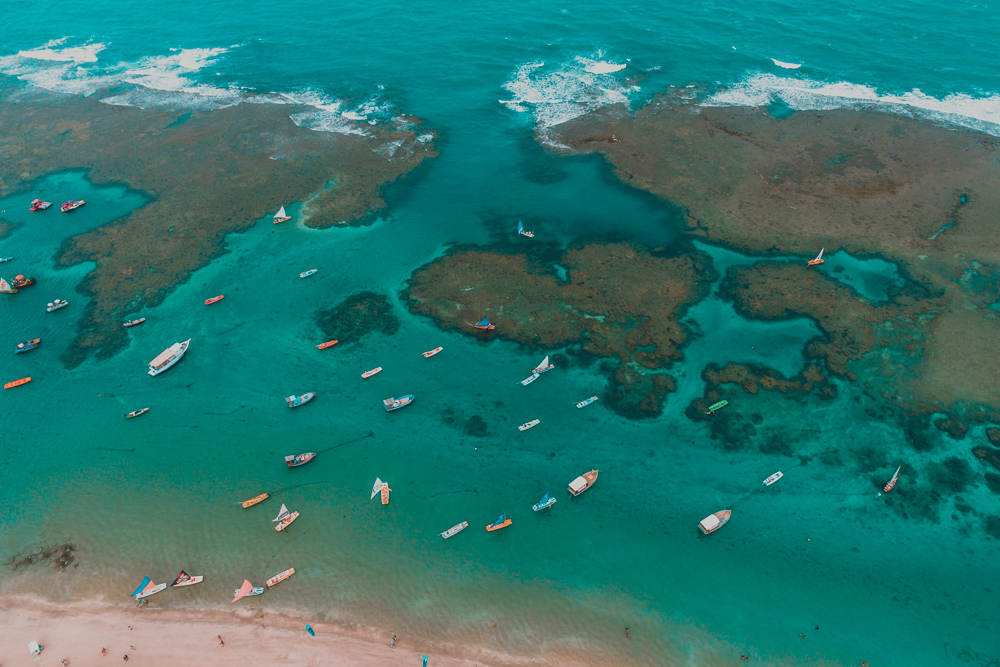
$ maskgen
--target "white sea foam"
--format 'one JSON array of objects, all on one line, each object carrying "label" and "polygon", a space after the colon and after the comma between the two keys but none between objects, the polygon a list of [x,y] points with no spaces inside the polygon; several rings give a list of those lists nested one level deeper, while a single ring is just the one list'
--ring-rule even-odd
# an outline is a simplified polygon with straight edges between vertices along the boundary
[{"label": "white sea foam", "polygon": [[578,56],[569,62],[549,65],[541,61],[522,64],[503,86],[511,95],[511,99],[499,101],[513,111],[521,113],[532,112],[542,140],[552,145],[558,145],[548,139],[546,130],[602,107],[615,104],[629,104],[631,94],[639,90],[637,86],[626,84],[617,73],[626,66],[601,60],[604,54],[598,54],[595,59]]},{"label": "white sea foam", "polygon": [[726,89],[713,95],[703,102],[703,106],[766,106],[778,100],[796,110],[820,110],[867,107],[969,128],[1000,137],[1000,94],[977,96],[961,93],[951,94],[943,98],[935,98],[916,89],[902,94],[882,93],[870,86],[848,82],[827,82],[755,73]]},{"label": "white sea foam", "polygon": [[367,135],[367,131],[358,124],[368,118],[368,114],[382,109],[378,104],[371,100],[354,109],[349,109],[342,100],[332,98],[326,94],[312,89],[300,92],[284,94],[283,97],[293,104],[311,107],[311,110],[294,113],[289,116],[295,124],[311,130],[344,134]]},{"label": "white sea foam", "polygon": [[53,40],[36,49],[19,51],[17,55],[23,58],[30,59],[60,62],[72,62],[81,63],[98,61],[98,54],[107,47],[102,43],[88,43],[82,46],[55,48],[64,44],[68,40],[67,36],[59,39]]}]

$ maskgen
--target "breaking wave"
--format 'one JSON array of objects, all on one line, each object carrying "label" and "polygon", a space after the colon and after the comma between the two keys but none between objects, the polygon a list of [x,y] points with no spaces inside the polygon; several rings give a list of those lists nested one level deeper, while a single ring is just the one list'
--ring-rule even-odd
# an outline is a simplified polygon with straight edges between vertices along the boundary
[{"label": "breaking wave", "polygon": [[1000,93],[977,96],[957,92],[938,99],[917,89],[901,94],[882,93],[870,86],[848,82],[826,82],[756,73],[702,101],[702,106],[766,106],[779,101],[796,110],[827,110],[841,108],[870,108],[967,128],[1000,137]]}]

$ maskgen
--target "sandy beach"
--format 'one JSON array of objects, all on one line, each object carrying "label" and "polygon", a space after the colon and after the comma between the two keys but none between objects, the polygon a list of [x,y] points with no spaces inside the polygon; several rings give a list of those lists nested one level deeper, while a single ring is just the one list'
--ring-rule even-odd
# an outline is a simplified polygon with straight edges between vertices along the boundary
[{"label": "sandy beach", "polygon": [[[423,656],[429,655],[428,665],[439,667],[485,667],[512,663],[475,660],[446,656],[401,637],[393,648],[388,644],[351,636],[338,626],[312,622],[316,637],[308,635],[302,621],[272,614],[239,616],[222,612],[161,610],[153,608],[127,609],[90,602],[56,604],[24,598],[9,596],[0,600],[0,665],[29,664],[32,660],[27,647],[32,640],[44,647],[38,665],[59,665],[62,659],[75,666],[100,665],[124,662],[123,656],[128,655],[129,665],[164,666],[205,664],[222,665],[323,665],[327,666],[400,665],[421,665]],[[107,655],[102,657],[101,648],[107,649]]]}]

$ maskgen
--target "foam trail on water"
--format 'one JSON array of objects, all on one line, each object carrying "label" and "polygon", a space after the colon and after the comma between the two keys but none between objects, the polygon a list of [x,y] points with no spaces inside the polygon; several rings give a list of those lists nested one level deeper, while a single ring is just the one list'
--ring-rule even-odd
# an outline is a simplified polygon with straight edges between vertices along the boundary
[{"label": "foam trail on water", "polygon": [[713,95],[703,102],[702,106],[766,106],[778,100],[796,110],[826,110],[842,108],[871,108],[945,123],[1000,136],[1000,94],[977,96],[961,93],[950,94],[943,98],[935,98],[917,89],[901,94],[883,94],[873,87],[844,81],[830,82],[776,76],[771,74],[754,73],[728,88]]},{"label": "foam trail on water", "polygon": [[21,58],[59,62],[72,62],[81,63],[98,61],[98,54],[106,48],[105,44],[92,42],[81,46],[58,49],[54,48],[67,42],[68,36],[51,41],[36,49],[19,51],[17,55]]},{"label": "foam trail on water", "polygon": [[593,58],[579,56],[568,62],[550,65],[540,60],[520,65],[503,87],[512,95],[510,99],[500,100],[508,109],[520,113],[533,113],[540,138],[550,146],[566,148],[550,138],[547,130],[602,107],[617,104],[629,105],[631,94],[639,90],[638,86],[628,84],[617,75],[626,65],[602,60],[604,53],[599,53]]}]

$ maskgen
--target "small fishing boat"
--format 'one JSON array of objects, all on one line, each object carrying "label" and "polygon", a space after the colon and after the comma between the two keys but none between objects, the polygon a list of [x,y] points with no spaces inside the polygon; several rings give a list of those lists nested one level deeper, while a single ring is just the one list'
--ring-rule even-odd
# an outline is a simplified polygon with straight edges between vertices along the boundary
[{"label": "small fishing boat", "polygon": [[783,477],[783,472],[779,471],[766,478],[763,482],[763,486],[769,486],[773,484],[779,480]]},{"label": "small fishing boat", "polygon": [[488,317],[484,316],[484,318],[477,324],[472,325],[477,329],[486,330],[491,330],[495,329],[495,325],[489,323]]},{"label": "small fishing boat", "polygon": [[598,396],[595,395],[589,398],[579,402],[576,405],[577,409],[585,407],[598,400]]},{"label": "small fishing boat", "polygon": [[187,352],[191,338],[181,343],[176,343],[171,346],[162,352],[149,363],[148,375],[155,376],[167,370],[177,363]]},{"label": "small fishing boat", "polygon": [[240,503],[243,508],[248,508],[257,504],[265,500],[269,497],[269,493],[265,492],[249,500],[243,501]]},{"label": "small fishing boat", "polygon": [[150,410],[149,406],[126,414],[126,418],[133,418],[142,415]]},{"label": "small fishing boat", "polygon": [[519,219],[518,224],[518,232],[519,234],[530,238],[534,238],[534,232],[526,231],[523,226],[523,222]]},{"label": "small fishing boat", "polygon": [[293,456],[289,455],[284,458],[289,467],[297,467],[305,464],[313,460],[317,454],[310,452]]},{"label": "small fishing boat", "polygon": [[548,371],[554,368],[554,365],[549,363],[549,356],[547,355],[538,366],[532,370],[532,374],[540,374]]},{"label": "small fishing boat", "polygon": [[818,265],[824,263],[823,255],[825,248],[821,248],[821,250],[817,256],[813,259],[807,262],[807,266],[811,266]]},{"label": "small fishing boat", "polygon": [[414,395],[405,395],[398,399],[392,398],[385,399],[383,402],[386,411],[392,411],[397,410],[410,404],[415,399]]},{"label": "small fishing boat", "polygon": [[332,346],[337,344],[340,341],[335,339],[336,340],[331,340],[320,344],[316,346],[319,349],[325,349]]},{"label": "small fishing boat", "polygon": [[422,353],[422,357],[429,358],[441,352],[444,348],[439,346],[432,350]]},{"label": "small fishing boat", "polygon": [[203,575],[192,576],[182,570],[181,570],[174,582],[170,584],[170,587],[182,587],[195,585],[202,582],[205,579]]},{"label": "small fishing boat", "polygon": [[898,480],[898,476],[901,469],[901,466],[897,468],[897,469],[889,482],[883,487],[883,491],[887,493],[893,489],[896,484]]},{"label": "small fishing boat", "polygon": [[569,491],[573,496],[577,496],[587,490],[595,484],[599,474],[599,470],[592,470],[576,478],[569,484]]},{"label": "small fishing boat", "polygon": [[19,290],[15,288],[3,278],[0,278],[0,293],[15,294],[19,292]]},{"label": "small fishing boat", "polygon": [[86,203],[84,200],[70,200],[61,205],[61,211],[66,212],[77,209]]},{"label": "small fishing boat", "polygon": [[205,305],[210,305],[222,300],[224,297],[224,295],[220,295],[207,299],[204,301]]},{"label": "small fishing boat", "polygon": [[17,275],[11,283],[11,287],[16,290],[29,286],[36,285],[36,279],[32,277],[26,277],[22,275]]},{"label": "small fishing boat", "polygon": [[372,499],[381,492],[382,488],[387,484],[377,477],[373,486],[372,492],[370,498]]},{"label": "small fishing boat", "polygon": [[381,498],[381,504],[386,506],[389,502],[389,495],[391,491],[387,483],[384,483],[382,488],[380,492]]},{"label": "small fishing boat", "polygon": [[520,382],[523,386],[527,386],[539,378],[541,376],[537,373],[534,373],[528,377]]},{"label": "small fishing boat", "polygon": [[722,510],[708,516],[699,523],[699,527],[702,532],[707,535],[719,529],[729,521],[731,514],[731,510]]},{"label": "small fishing boat", "polygon": [[291,216],[288,216],[285,211],[284,206],[281,206],[277,213],[273,216],[273,220],[274,224],[279,224],[287,221],[291,219]]},{"label": "small fishing boat", "polygon": [[54,301],[47,304],[46,311],[50,313],[65,307],[69,305],[68,301],[64,301],[59,299],[55,299]]},{"label": "small fishing boat", "polygon": [[259,595],[265,591],[264,587],[253,587],[250,581],[245,579],[240,589],[234,590],[234,597],[231,603],[234,603],[238,600],[244,597]]},{"label": "small fishing boat", "polygon": [[26,377],[18,380],[9,382],[4,385],[4,389],[8,389],[22,385],[27,383],[31,381],[31,377]]},{"label": "small fishing boat", "polygon": [[39,338],[34,339],[17,344],[15,354],[19,354],[36,349],[40,344],[41,339]]},{"label": "small fishing boat", "polygon": [[153,583],[148,576],[144,577],[142,582],[131,595],[131,597],[139,599],[145,598],[162,591],[167,587],[167,583],[157,584]]},{"label": "small fishing boat", "polygon": [[287,404],[289,408],[297,407],[311,401],[315,396],[317,392],[310,392],[299,396],[292,395],[285,398]]},{"label": "small fishing boat", "polygon": [[722,400],[710,406],[705,414],[711,415],[716,411],[728,405],[728,400]]},{"label": "small fishing boat", "polygon": [[143,317],[135,320],[130,320],[122,324],[126,328],[130,328],[136,326],[145,322],[147,317]]},{"label": "small fishing boat", "polygon": [[43,210],[48,208],[52,205],[51,202],[43,201],[39,199],[33,199],[29,211],[34,211]]},{"label": "small fishing boat", "polygon": [[281,508],[277,517],[273,521],[279,524],[274,528],[280,532],[286,528],[295,520],[299,517],[299,512],[289,512],[285,504],[282,504]]},{"label": "small fishing boat", "polygon": [[540,423],[540,419],[535,419],[528,422],[522,424],[517,427],[519,431],[525,431],[532,428]]},{"label": "small fishing boat", "polygon": [[440,534],[443,539],[447,539],[453,536],[468,527],[468,521],[464,521],[457,524],[445,531]]},{"label": "small fishing boat", "polygon": [[487,525],[486,530],[490,532],[504,528],[512,524],[512,520],[506,517],[506,513],[502,513],[499,517],[494,523]]},{"label": "small fishing boat", "polygon": [[286,580],[295,573],[295,568],[290,568],[282,572],[267,580],[265,584],[265,588],[268,588],[282,582]]},{"label": "small fishing boat", "polygon": [[0,263],[4,263],[12,260],[14,258],[11,256],[9,257],[4,257],[0,258]]},{"label": "small fishing boat", "polygon": [[313,275],[319,270],[314,268],[300,273],[298,277],[303,278]]},{"label": "small fishing boat", "polygon": [[377,367],[361,374],[362,379],[366,379],[382,371],[384,369],[381,367]]},{"label": "small fishing boat", "polygon": [[533,511],[537,512],[548,508],[555,504],[558,500],[546,493],[539,502],[532,506]]}]

